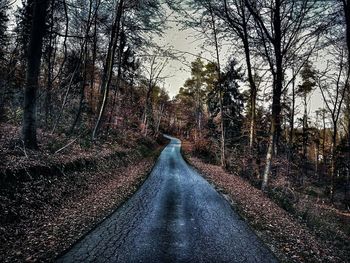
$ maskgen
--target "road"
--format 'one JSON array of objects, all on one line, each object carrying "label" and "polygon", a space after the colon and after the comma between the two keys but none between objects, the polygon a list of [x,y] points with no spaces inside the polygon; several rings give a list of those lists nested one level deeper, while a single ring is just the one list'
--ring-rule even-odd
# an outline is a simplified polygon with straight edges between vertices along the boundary
[{"label": "road", "polygon": [[177,139],[170,137],[171,141],[161,154],[150,176],[132,198],[71,248],[67,253],[57,260],[57,262],[148,262],[223,262],[278,262],[273,255],[225,199],[205,180],[183,160],[180,152],[181,142]]}]

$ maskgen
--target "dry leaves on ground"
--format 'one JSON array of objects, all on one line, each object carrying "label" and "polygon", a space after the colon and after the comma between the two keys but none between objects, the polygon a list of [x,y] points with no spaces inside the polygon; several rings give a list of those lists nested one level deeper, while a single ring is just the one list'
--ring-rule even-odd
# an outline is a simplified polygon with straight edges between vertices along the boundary
[{"label": "dry leaves on ground", "polygon": [[347,262],[346,258],[342,257],[342,253],[334,247],[327,246],[319,240],[308,230],[306,226],[302,225],[289,214],[270,199],[261,191],[251,185],[241,177],[225,172],[221,167],[204,163],[199,158],[190,157],[189,162],[196,168],[212,183],[232,201],[234,206],[248,221],[257,233],[278,257],[284,262]]}]

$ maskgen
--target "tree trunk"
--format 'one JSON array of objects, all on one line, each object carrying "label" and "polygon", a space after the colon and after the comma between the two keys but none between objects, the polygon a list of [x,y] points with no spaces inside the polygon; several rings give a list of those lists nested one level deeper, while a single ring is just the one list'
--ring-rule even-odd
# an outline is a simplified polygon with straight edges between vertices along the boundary
[{"label": "tree trunk", "polygon": [[156,130],[155,134],[158,134],[159,132],[161,120],[163,116],[164,108],[164,104],[161,104],[160,106],[158,119],[157,120]]},{"label": "tree trunk", "polygon": [[257,89],[252,70],[251,61],[249,42],[248,22],[249,18],[246,14],[246,6],[244,1],[240,2],[236,2],[237,8],[240,12],[240,15],[242,19],[241,23],[237,23],[237,20],[232,19],[228,11],[228,7],[227,0],[224,1],[225,11],[225,15],[231,25],[239,38],[240,38],[243,44],[248,75],[248,79],[250,86],[250,104],[251,108],[250,117],[250,125],[249,146],[252,151],[255,143],[256,130],[255,132],[256,126],[256,107]]},{"label": "tree trunk", "polygon": [[90,79],[90,95],[91,113],[91,118],[90,120],[92,124],[93,118],[93,114],[95,110],[94,95],[95,76],[95,68],[97,53],[97,14],[94,19],[94,28],[93,39],[92,58],[92,69]]},{"label": "tree trunk", "polygon": [[148,90],[146,95],[146,99],[144,108],[143,119],[142,124],[143,122],[142,132],[146,137],[148,130],[148,126],[153,123],[152,111],[153,111],[152,109],[151,94],[152,96],[154,86],[152,82],[152,79],[150,78],[148,86]]},{"label": "tree trunk", "polygon": [[271,130],[269,140],[269,144],[267,153],[266,157],[266,161],[265,168],[263,176],[263,180],[261,188],[264,191],[268,190],[267,189],[269,177],[271,170],[271,166],[273,153],[274,141],[275,139],[273,135],[274,133],[274,125],[271,125]]},{"label": "tree trunk", "polygon": [[47,128],[48,124],[48,120],[50,119],[51,121],[51,95],[52,85],[53,81],[52,80],[53,66],[54,58],[52,58],[53,41],[53,37],[54,15],[54,0],[51,0],[50,9],[51,9],[50,16],[50,23],[49,44],[49,48],[47,64],[47,83],[45,100],[44,104],[45,108],[45,125]]},{"label": "tree trunk", "polygon": [[116,87],[113,96],[113,100],[110,112],[109,120],[108,121],[107,130],[109,130],[113,117],[114,113],[114,109],[117,103],[118,98],[118,90],[120,85],[122,73],[122,60],[123,52],[125,45],[125,41],[123,41],[123,37],[121,37],[119,46],[118,51],[118,68],[117,72]]},{"label": "tree trunk", "polygon": [[281,98],[283,86],[283,58],[281,48],[282,37],[281,30],[280,4],[280,0],[275,0],[275,10],[273,23],[275,32],[273,44],[274,48],[274,54],[276,62],[276,71],[274,76],[273,87],[273,94],[272,109],[271,124],[269,146],[268,151],[266,157],[266,165],[263,180],[262,189],[266,189],[268,183],[268,179],[271,169],[271,165],[273,156],[277,154],[277,151],[279,147],[280,134],[281,128],[280,122],[281,102]]},{"label": "tree trunk", "polygon": [[345,204],[346,204],[349,211],[350,207],[350,92],[349,85],[348,85],[347,89],[348,94],[347,95],[347,103],[346,107],[347,113],[347,136],[346,157],[347,161],[346,166],[346,174],[345,191],[344,198]]},{"label": "tree trunk", "polygon": [[333,129],[332,140],[331,159],[331,171],[330,193],[330,197],[332,204],[334,200],[335,189],[334,184],[334,179],[336,171],[336,158],[335,153],[336,155],[337,134],[337,122],[333,121],[333,125],[334,125]]},{"label": "tree trunk", "polygon": [[256,109],[257,89],[256,84],[253,75],[251,63],[250,51],[248,39],[248,33],[245,27],[244,33],[243,42],[246,61],[248,77],[248,79],[250,87],[250,126],[249,145],[250,149],[253,149],[255,144],[256,126]]},{"label": "tree trunk", "polygon": [[[295,78],[293,78],[292,83],[292,102],[291,109],[290,124],[290,128],[289,141],[290,147],[292,147],[294,138],[294,125],[295,107],[295,101],[296,97],[295,88]],[[294,69],[293,71],[293,76],[294,74]]]},{"label": "tree trunk", "polygon": [[86,39],[84,41],[85,45],[83,53],[83,78],[81,83],[79,104],[77,113],[74,120],[69,133],[73,133],[76,126],[80,118],[83,108],[84,101],[85,95],[85,89],[87,77],[87,73],[88,55],[88,40],[91,24],[92,26],[92,21],[93,17],[97,16],[98,5],[96,8],[95,12],[92,17],[92,4],[93,4],[92,0],[90,0],[89,11],[88,19],[87,21],[85,34],[84,38]]},{"label": "tree trunk", "polygon": [[226,167],[226,153],[225,144],[226,146],[225,137],[225,131],[223,105],[223,98],[221,80],[221,71],[220,62],[219,49],[217,35],[216,26],[214,16],[210,2],[209,3],[210,11],[212,23],[213,31],[215,45],[217,64],[218,81],[219,97],[219,102],[221,118],[220,124],[221,136],[221,143],[220,147],[221,151],[221,159],[220,157],[222,167]]},{"label": "tree trunk", "polygon": [[83,78],[81,84],[80,93],[80,97],[78,109],[77,113],[75,117],[72,125],[70,131],[70,133],[73,133],[78,122],[80,118],[84,102],[85,92],[86,81],[87,69],[88,51],[88,47],[87,42],[85,45],[83,59]]},{"label": "tree trunk", "polygon": [[92,135],[92,139],[95,139],[98,133],[104,113],[106,108],[108,97],[110,84],[111,82],[113,70],[115,55],[116,50],[119,36],[120,26],[121,19],[123,11],[123,4],[124,0],[120,0],[117,6],[116,15],[112,28],[111,33],[111,37],[106,58],[101,89],[103,92],[103,96],[100,108],[99,113]]},{"label": "tree trunk", "polygon": [[303,157],[303,172],[301,178],[300,183],[303,187],[305,177],[307,177],[307,144],[308,140],[307,131],[308,126],[307,119],[308,119],[307,112],[307,95],[305,91],[304,94],[304,107],[303,126],[302,130],[303,134]]},{"label": "tree trunk", "polygon": [[24,94],[24,99],[23,128],[22,126],[23,138],[25,147],[33,149],[37,148],[36,125],[36,110],[38,83],[39,78],[43,43],[43,39],[45,32],[45,27],[47,8],[50,0],[36,0],[34,2],[33,17],[27,59],[27,63],[26,82]]},{"label": "tree trunk", "polygon": [[[315,177],[317,178],[318,182],[320,182],[319,169],[319,150],[320,150],[319,148],[320,144],[319,146],[319,141],[316,142],[315,145]],[[317,135],[318,137],[317,141],[318,140],[319,140],[319,135]]]},{"label": "tree trunk", "polygon": [[[347,61],[348,66],[347,75],[348,73],[346,86],[348,95],[348,99],[350,99],[350,86],[348,82],[350,73],[350,5],[348,0],[342,0],[343,4],[343,8],[345,17],[346,27],[345,26],[346,32],[346,42],[348,54]],[[347,113],[349,117],[348,124],[347,153],[347,167],[346,184],[345,189],[346,187],[347,191],[345,195],[346,203],[349,209],[350,203],[350,166],[349,168],[350,162],[350,107],[347,108]]]}]

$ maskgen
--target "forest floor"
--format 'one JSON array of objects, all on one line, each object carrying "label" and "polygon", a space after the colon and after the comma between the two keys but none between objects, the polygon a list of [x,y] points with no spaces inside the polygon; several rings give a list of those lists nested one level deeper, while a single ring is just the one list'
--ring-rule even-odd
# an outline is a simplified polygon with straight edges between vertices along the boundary
[{"label": "forest floor", "polygon": [[135,192],[148,175],[163,146],[164,141],[156,142],[147,138],[129,134],[130,138],[116,138],[112,141],[94,145],[84,146],[84,140],[70,145],[58,153],[54,153],[72,141],[63,137],[57,138],[45,133],[40,133],[40,151],[29,151],[22,148],[18,140],[19,130],[15,127],[8,126],[0,128],[2,133],[0,137],[0,157],[2,161],[0,167],[0,262],[34,262],[51,261],[63,252],[118,207]]},{"label": "forest floor", "polygon": [[[313,201],[305,204],[302,208],[296,207],[301,212],[306,208],[309,217],[313,217],[314,221],[306,221],[296,213],[290,213],[283,209],[277,201],[271,198],[239,175],[227,172],[217,165],[209,164],[194,156],[191,142],[183,142],[183,152],[188,162],[193,166],[226,197],[232,205],[249,223],[254,230],[279,258],[283,262],[350,262],[349,237],[341,227],[350,224],[350,216],[337,211],[337,220],[333,220],[334,212],[329,220],[322,221],[321,218],[327,218],[330,210],[337,210],[329,208],[320,210],[318,205]],[[332,235],[328,232],[330,227],[328,222],[333,219],[332,231]],[[336,224],[340,219],[343,224]]]}]

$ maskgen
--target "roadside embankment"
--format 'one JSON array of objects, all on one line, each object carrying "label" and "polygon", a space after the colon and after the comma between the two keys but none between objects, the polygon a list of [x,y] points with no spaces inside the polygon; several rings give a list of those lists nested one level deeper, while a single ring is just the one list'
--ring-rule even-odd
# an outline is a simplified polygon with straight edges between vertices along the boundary
[{"label": "roadside embankment", "polygon": [[65,159],[56,159],[45,163],[30,165],[30,163],[22,165],[14,169],[9,168],[1,169],[0,200],[0,262],[32,262],[53,261],[56,256],[68,248],[104,218],[121,205],[135,192],[147,177],[166,141],[159,143],[142,137],[134,148],[117,148],[92,153],[73,156],[66,155]]},{"label": "roadside embankment", "polygon": [[237,175],[225,171],[219,166],[206,163],[202,160],[191,155],[191,152],[185,144],[183,151],[186,160],[204,176],[218,191],[222,193],[225,197],[232,205],[248,222],[257,234],[270,248],[282,262],[348,262],[347,253],[331,245],[326,244],[312,233],[305,224],[301,223],[290,214],[282,208],[260,190],[251,185],[248,181]]}]

